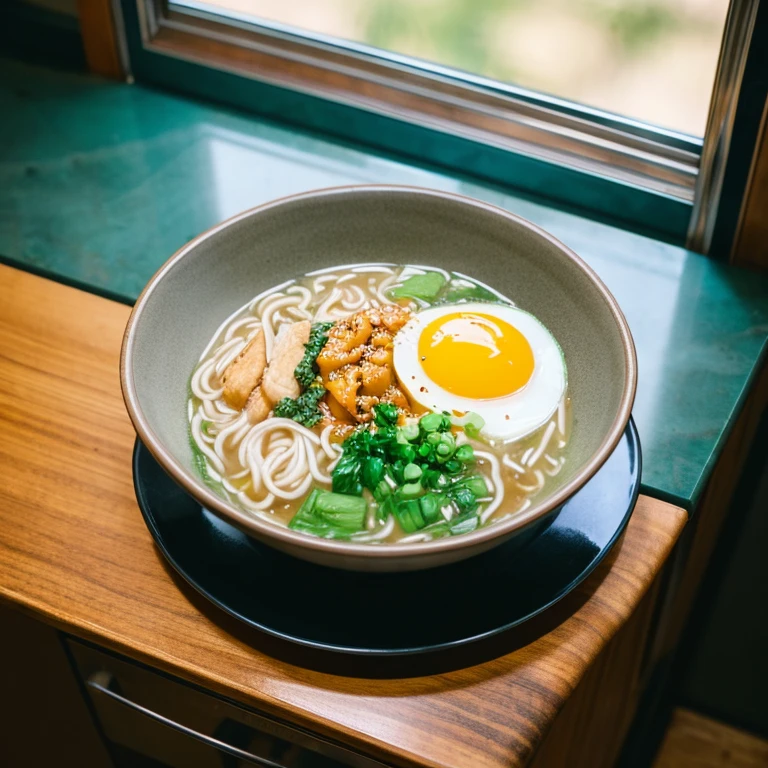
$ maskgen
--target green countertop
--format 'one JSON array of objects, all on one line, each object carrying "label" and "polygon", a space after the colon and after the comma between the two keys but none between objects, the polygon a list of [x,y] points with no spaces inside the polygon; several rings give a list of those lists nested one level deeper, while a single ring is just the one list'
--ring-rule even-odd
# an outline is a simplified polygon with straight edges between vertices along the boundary
[{"label": "green countertop", "polygon": [[598,272],[618,299],[628,319],[638,350],[640,380],[634,412],[643,447],[643,491],[693,509],[765,350],[768,333],[768,278],[718,264],[692,252],[539,205],[497,189],[388,159],[260,121],[252,117],[147,89],[0,59],[0,256],[132,302],[154,271],[182,244],[217,222],[256,204],[297,191],[344,184],[372,182],[410,184],[454,191],[494,203],[538,223],[575,250]]}]

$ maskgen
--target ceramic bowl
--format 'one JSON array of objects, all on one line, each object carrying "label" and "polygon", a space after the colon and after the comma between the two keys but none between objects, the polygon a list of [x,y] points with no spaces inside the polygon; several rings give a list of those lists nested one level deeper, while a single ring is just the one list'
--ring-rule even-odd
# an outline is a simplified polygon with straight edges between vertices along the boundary
[{"label": "ceramic bowl", "polygon": [[[332,567],[371,571],[417,570],[469,558],[516,536],[520,542],[536,534],[569,498],[590,479],[611,454],[627,424],[635,394],[637,376],[635,350],[629,329],[616,301],[592,270],[574,253],[537,226],[502,209],[467,197],[410,187],[356,186],[314,191],[285,198],[248,210],[200,235],[174,254],[149,282],[134,307],[125,333],[121,359],[121,380],[126,406],[139,437],[170,476],[202,505],[264,543],[295,556]],[[208,488],[195,470],[186,417],[189,378],[201,352],[223,320],[262,291],[313,270],[340,265],[368,262],[428,264],[468,275],[490,285],[539,318],[559,341],[566,360],[572,406],[573,428],[563,469],[526,511],[490,527],[432,542],[375,546],[315,538],[250,516]]]}]

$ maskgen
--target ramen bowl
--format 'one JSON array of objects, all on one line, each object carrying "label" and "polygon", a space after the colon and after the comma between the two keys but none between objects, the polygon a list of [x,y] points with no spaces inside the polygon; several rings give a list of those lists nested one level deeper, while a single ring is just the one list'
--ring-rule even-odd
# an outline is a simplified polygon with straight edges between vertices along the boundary
[{"label": "ramen bowl", "polygon": [[[634,342],[616,301],[592,270],[577,255],[540,228],[500,208],[462,196],[410,187],[356,186],[315,191],[284,198],[244,212],[200,235],[175,253],[152,278],[137,301],[126,329],[121,356],[121,383],[128,412],[139,437],[168,474],[201,505],[259,541],[299,558],[330,567],[366,571],[397,571],[424,569],[466,559],[512,539],[523,543],[544,528],[568,498],[588,482],[614,450],[626,427],[635,395],[637,375]],[[223,320],[263,291],[310,272],[338,266],[374,263],[419,264],[465,274],[495,289],[541,321],[559,343],[567,366],[572,426],[562,469],[524,511],[472,532],[431,541],[373,545],[311,536],[254,516],[209,488],[198,472],[190,439],[187,409],[190,376],[202,352]]]}]

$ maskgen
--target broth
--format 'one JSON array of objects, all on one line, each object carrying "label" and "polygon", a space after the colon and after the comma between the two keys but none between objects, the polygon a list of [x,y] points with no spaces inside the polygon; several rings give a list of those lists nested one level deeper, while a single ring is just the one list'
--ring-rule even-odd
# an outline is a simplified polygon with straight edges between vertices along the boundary
[{"label": "broth", "polygon": [[[285,418],[270,417],[254,424],[245,408],[238,410],[225,402],[222,377],[251,341],[261,333],[268,362],[272,363],[272,353],[279,341],[280,328],[304,321],[334,323],[367,309],[394,304],[390,291],[415,275],[430,273],[440,275],[449,294],[459,297],[459,302],[444,305],[460,311],[465,297],[482,297],[491,313],[494,306],[515,307],[509,299],[467,277],[414,266],[366,265],[334,268],[305,276],[262,293],[223,322],[204,351],[190,381],[188,408],[191,443],[201,475],[214,490],[251,514],[278,525],[287,526],[313,488],[331,490],[332,473],[342,450],[340,427],[326,415],[322,422],[309,428]],[[477,510],[478,526],[490,525],[524,511],[547,487],[548,481],[562,470],[571,426],[570,402],[565,390],[550,417],[537,429],[516,440],[468,438],[461,428],[452,428],[456,446],[471,444],[476,458],[475,470],[485,477],[490,492]],[[426,540],[433,537],[429,530],[407,533],[394,514],[382,521],[369,491],[363,493],[369,504],[363,529],[348,536],[353,541],[377,544]],[[430,305],[421,298],[401,297],[397,305],[416,313]]]}]

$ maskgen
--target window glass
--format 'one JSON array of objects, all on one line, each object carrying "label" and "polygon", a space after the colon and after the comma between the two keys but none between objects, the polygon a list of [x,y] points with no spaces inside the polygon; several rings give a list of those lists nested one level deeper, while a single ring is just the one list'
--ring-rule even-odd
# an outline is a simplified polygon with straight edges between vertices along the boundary
[{"label": "window glass", "polygon": [[703,136],[728,4],[728,0],[206,0],[209,5],[296,27],[304,30],[363,43],[531,89],[690,134]]}]

